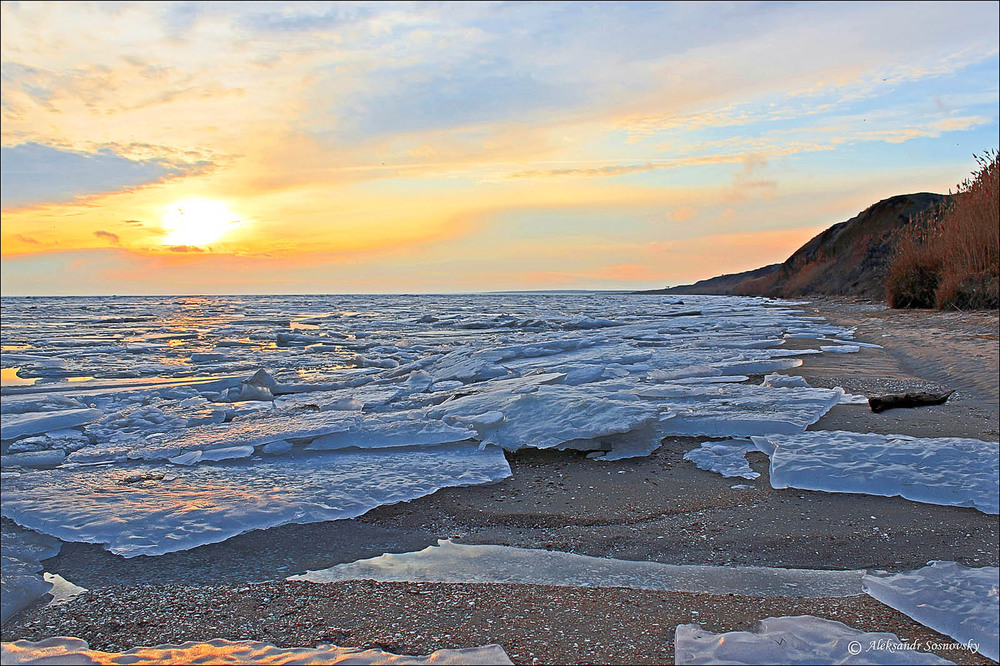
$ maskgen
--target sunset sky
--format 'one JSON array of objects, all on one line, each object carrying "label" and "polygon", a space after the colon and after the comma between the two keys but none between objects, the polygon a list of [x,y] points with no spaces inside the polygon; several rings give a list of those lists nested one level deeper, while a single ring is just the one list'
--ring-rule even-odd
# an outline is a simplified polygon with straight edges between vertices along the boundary
[{"label": "sunset sky", "polygon": [[78,294],[454,292],[526,289],[638,289],[682,283],[780,261],[816,233],[891,195],[952,189],[976,167],[973,156],[1000,144],[998,3],[375,3],[2,3],[2,294]]}]

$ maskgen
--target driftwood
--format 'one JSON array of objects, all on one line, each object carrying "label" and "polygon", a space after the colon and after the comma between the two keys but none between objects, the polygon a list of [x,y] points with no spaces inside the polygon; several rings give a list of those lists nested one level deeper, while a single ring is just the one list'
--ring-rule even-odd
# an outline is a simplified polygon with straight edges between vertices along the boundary
[{"label": "driftwood", "polygon": [[878,413],[895,408],[909,408],[913,407],[944,404],[954,391],[948,391],[944,393],[919,392],[878,396],[870,397],[868,401],[872,412]]}]

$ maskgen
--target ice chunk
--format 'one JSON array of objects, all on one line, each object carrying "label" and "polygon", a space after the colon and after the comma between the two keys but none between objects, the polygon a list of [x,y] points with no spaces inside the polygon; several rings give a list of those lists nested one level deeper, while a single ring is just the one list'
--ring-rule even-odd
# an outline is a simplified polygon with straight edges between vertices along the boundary
[{"label": "ice chunk", "polygon": [[66,456],[65,451],[61,449],[51,449],[47,450],[15,453],[0,456],[0,466],[5,467],[12,467],[16,466],[25,467],[41,467],[57,465],[63,462]]},{"label": "ice chunk", "polygon": [[664,435],[703,435],[717,437],[743,437],[773,433],[797,433],[814,423],[839,401],[842,391],[838,389],[792,388],[777,388],[739,384],[724,384],[712,386],[690,386],[664,385],[635,389],[636,395],[647,400],[657,400],[677,415],[664,426]]},{"label": "ice chunk", "polygon": [[801,387],[810,388],[808,382],[802,377],[785,375],[778,373],[765,375],[762,385],[769,387],[779,387],[786,388]]},{"label": "ice chunk", "polygon": [[308,450],[333,450],[351,447],[364,448],[381,448],[423,446],[430,446],[472,439],[475,433],[472,429],[458,424],[451,425],[436,419],[424,418],[419,411],[386,414],[365,414],[342,422],[343,427],[333,432],[316,437],[307,447]]},{"label": "ice chunk", "polygon": [[463,382],[455,380],[447,380],[443,381],[437,381],[428,389],[433,392],[440,391],[450,391],[464,386]]},{"label": "ice chunk", "polygon": [[497,444],[511,451],[526,447],[593,450],[588,440],[632,431],[655,422],[659,413],[657,406],[638,400],[630,394],[595,392],[579,387],[541,385],[536,392],[520,394],[497,394],[493,392],[462,397],[444,404],[428,413],[432,416],[439,415],[446,420],[461,421],[493,411],[503,412],[504,420],[483,435],[482,441]]},{"label": "ice chunk", "polygon": [[168,461],[174,464],[187,466],[196,464],[202,459],[202,451],[198,450],[186,452],[176,456],[168,458]]},{"label": "ice chunk", "polygon": [[87,589],[74,584],[57,574],[51,574],[47,572],[42,575],[45,582],[53,585],[48,593],[52,598],[48,605],[62,605],[72,600],[87,590]]},{"label": "ice chunk", "polygon": [[898,496],[925,503],[974,507],[985,513],[995,514],[999,512],[997,490],[1000,480],[1000,450],[997,443],[964,438],[916,438],[900,435],[863,434],[841,431],[813,431],[792,435],[753,436],[754,445],[770,456],[770,483],[775,488],[791,487],[832,492],[859,493],[891,497]]},{"label": "ice chunk", "polygon": [[262,368],[255,372],[252,376],[242,382],[242,383],[246,385],[264,388],[268,389],[272,393],[278,389],[278,385],[274,378]]},{"label": "ice chunk", "polygon": [[51,664],[110,664],[147,665],[171,663],[294,664],[307,665],[350,664],[475,665],[503,665],[512,663],[501,646],[493,644],[480,647],[439,650],[425,656],[398,655],[372,648],[367,649],[340,647],[324,644],[317,647],[277,647],[269,643],[215,639],[208,641],[134,648],[121,653],[90,650],[87,642],[73,637],[58,637],[35,642],[23,640],[2,643],[2,662],[6,665]]},{"label": "ice chunk", "polygon": [[172,455],[176,455],[185,450],[195,450],[241,446],[257,447],[275,441],[291,439],[311,440],[328,433],[347,431],[356,420],[350,413],[340,411],[320,412],[305,412],[294,410],[275,412],[269,410],[258,415],[234,420],[230,423],[223,423],[197,426],[175,433],[169,433],[159,440],[155,448],[141,456],[146,459],[167,458],[164,454],[157,455],[156,451],[168,452],[173,451]]},{"label": "ice chunk", "polygon": [[600,365],[586,365],[586,366],[575,368],[566,373],[563,383],[570,386],[576,386],[597,381],[602,378],[605,371],[606,366]]},{"label": "ice chunk", "polygon": [[250,446],[238,446],[234,447],[228,447],[201,451],[201,461],[219,461],[245,458],[250,456],[254,453],[254,448]]},{"label": "ice chunk", "polygon": [[[480,452],[473,443],[411,450],[336,452],[272,457],[239,465],[193,465],[168,484],[154,480],[177,469],[164,464],[119,465],[42,470],[4,480],[2,514],[27,527],[67,540],[106,544],[107,549],[124,556],[156,555],[221,541],[240,533],[288,523],[307,523],[356,517],[377,506],[410,500],[449,486],[463,486],[494,482],[511,474],[502,450],[491,446]],[[128,483],[138,473],[152,481]]]},{"label": "ice chunk", "polygon": [[[41,412],[74,409],[86,409],[86,405],[73,397],[56,394],[26,395],[9,395],[5,393],[0,408],[1,414],[23,414],[29,412]],[[5,418],[2,423],[8,423]]]},{"label": "ice chunk", "polygon": [[292,444],[286,440],[279,440],[263,445],[259,451],[264,454],[273,455],[279,454],[287,452],[292,449]]},{"label": "ice chunk", "polygon": [[0,622],[5,622],[10,617],[27,607],[50,591],[53,586],[39,575],[43,568],[39,561],[55,556],[60,551],[61,543],[53,537],[31,531],[5,522],[0,535],[0,558],[3,564],[0,573]]},{"label": "ice chunk", "polygon": [[838,597],[860,594],[863,571],[837,571],[728,566],[674,565],[578,555],[563,552],[492,545],[466,545],[440,539],[438,544],[416,552],[386,555],[338,565],[321,571],[312,571],[288,579],[324,582],[358,579],[386,581],[473,583],[509,583],[593,587],[613,587],[714,594],[740,594],[756,596]]},{"label": "ice chunk", "polygon": [[424,370],[413,370],[410,374],[406,382],[407,392],[418,393],[427,390],[435,381],[434,377]]},{"label": "ice chunk", "polygon": [[231,354],[222,353],[211,353],[195,352],[190,355],[190,360],[194,363],[214,363],[231,360],[232,358]]},{"label": "ice chunk", "polygon": [[0,428],[3,440],[11,440],[26,436],[44,433],[48,431],[71,428],[94,422],[102,417],[103,413],[99,409],[85,408],[83,409],[66,409],[57,411],[37,412],[32,412],[21,414],[4,414],[0,423]]},{"label": "ice chunk", "polygon": [[837,353],[855,353],[859,351],[859,346],[843,344],[844,345],[820,346],[820,350],[824,352]]},{"label": "ice chunk", "polygon": [[706,364],[697,364],[684,367],[665,369],[660,369],[652,371],[647,375],[650,380],[656,382],[665,382],[697,377],[716,376],[722,374],[722,370],[712,365]]},{"label": "ice chunk", "polygon": [[726,383],[742,383],[750,378],[746,375],[717,375],[715,376],[689,377],[673,380],[681,384],[703,384]]},{"label": "ice chunk", "polygon": [[915,651],[894,634],[866,632],[852,628],[840,622],[807,615],[799,616],[768,618],[760,621],[755,632],[730,632],[715,634],[702,628],[697,624],[679,624],[675,631],[675,664],[730,664],[734,665],[771,664],[953,664],[933,654]]},{"label": "ice chunk", "polygon": [[270,390],[266,387],[252,385],[247,383],[243,383],[238,387],[229,388],[225,395],[225,400],[229,402],[258,401],[273,401],[274,397]]},{"label": "ice chunk", "polygon": [[996,567],[969,568],[953,562],[936,561],[918,570],[892,575],[866,574],[862,580],[864,591],[879,601],[907,615],[916,621],[946,635],[996,661],[1000,658],[1000,618],[997,613],[1000,602],[1000,570]]},{"label": "ice chunk", "polygon": [[728,440],[721,442],[703,442],[700,447],[685,454],[684,458],[693,462],[701,469],[719,473],[728,478],[733,477],[740,477],[748,479],[755,479],[761,475],[751,469],[745,455],[748,451],[756,451],[758,447],[750,440]]}]

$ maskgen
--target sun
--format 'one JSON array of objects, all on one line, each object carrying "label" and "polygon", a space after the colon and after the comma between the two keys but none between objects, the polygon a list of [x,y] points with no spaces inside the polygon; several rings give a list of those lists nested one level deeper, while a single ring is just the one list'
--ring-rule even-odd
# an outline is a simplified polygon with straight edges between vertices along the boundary
[{"label": "sun", "polygon": [[207,200],[189,200],[165,206],[162,218],[162,224],[166,234],[161,241],[164,245],[177,245],[202,246],[215,242],[242,225],[236,214],[232,212],[224,202]]}]

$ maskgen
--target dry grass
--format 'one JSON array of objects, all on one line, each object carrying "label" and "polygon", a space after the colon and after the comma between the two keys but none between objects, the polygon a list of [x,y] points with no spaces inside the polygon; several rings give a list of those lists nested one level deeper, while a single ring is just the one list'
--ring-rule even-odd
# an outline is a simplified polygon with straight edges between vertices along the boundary
[{"label": "dry grass", "polygon": [[889,271],[886,290],[890,306],[898,308],[977,309],[996,309],[1000,304],[1000,188],[997,150],[992,150],[981,157],[975,156],[980,169],[958,186],[958,192],[947,208],[912,221],[901,235],[897,251]]}]

